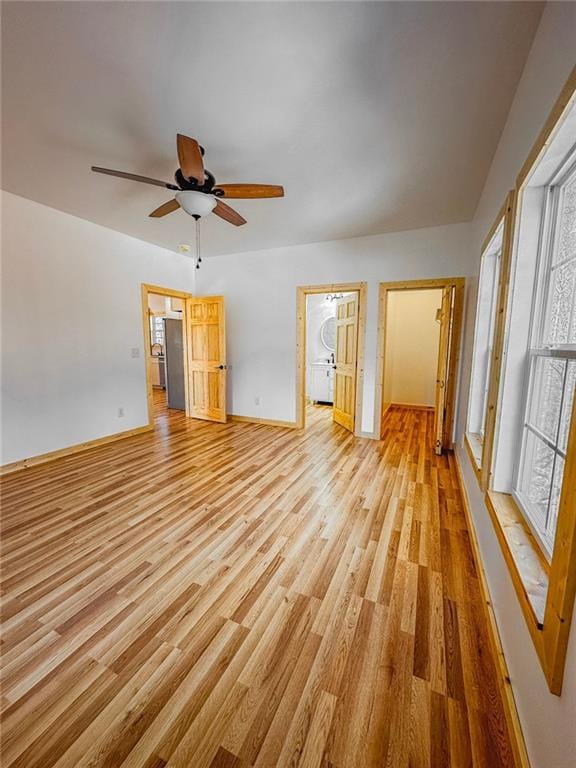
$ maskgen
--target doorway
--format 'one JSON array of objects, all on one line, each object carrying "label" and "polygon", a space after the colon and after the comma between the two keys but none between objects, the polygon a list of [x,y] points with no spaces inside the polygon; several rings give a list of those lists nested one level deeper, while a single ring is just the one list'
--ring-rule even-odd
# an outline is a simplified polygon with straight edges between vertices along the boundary
[{"label": "doorway", "polygon": [[330,418],[335,423],[356,434],[361,430],[360,422],[362,395],[366,292],[366,283],[351,283],[298,287],[297,292],[297,428],[304,428],[306,424],[306,410],[311,418]]},{"label": "doorway", "polygon": [[155,412],[184,410],[187,417],[211,421],[225,422],[227,418],[226,401],[226,383],[227,371],[224,297],[220,296],[193,297],[190,293],[142,283],[142,309],[149,425],[154,426]]},{"label": "doorway", "polygon": [[186,411],[187,393],[186,349],[185,338],[185,310],[186,300],[190,295],[180,291],[154,286],[142,286],[142,296],[145,348],[149,422],[170,411]]},{"label": "doorway", "polygon": [[384,432],[387,412],[391,409],[405,408],[427,410],[433,413],[434,421],[433,433],[434,449],[437,454],[452,447],[456,376],[458,364],[464,288],[464,278],[439,279],[380,284],[377,385],[379,389],[377,400],[377,421],[381,438]]}]

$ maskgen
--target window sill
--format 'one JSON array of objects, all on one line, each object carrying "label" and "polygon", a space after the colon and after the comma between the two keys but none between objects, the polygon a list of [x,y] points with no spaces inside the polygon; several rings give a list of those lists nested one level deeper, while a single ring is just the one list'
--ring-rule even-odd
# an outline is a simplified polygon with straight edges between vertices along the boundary
[{"label": "window sill", "polygon": [[483,446],[482,440],[479,434],[470,432],[466,432],[464,436],[464,443],[473,469],[480,484],[481,481],[481,465]]},{"label": "window sill", "polygon": [[532,533],[529,529],[520,510],[511,495],[492,491],[488,491],[485,498],[488,509],[526,619],[532,634],[537,630],[538,644],[541,639],[541,631],[543,627],[549,579],[549,565]]}]

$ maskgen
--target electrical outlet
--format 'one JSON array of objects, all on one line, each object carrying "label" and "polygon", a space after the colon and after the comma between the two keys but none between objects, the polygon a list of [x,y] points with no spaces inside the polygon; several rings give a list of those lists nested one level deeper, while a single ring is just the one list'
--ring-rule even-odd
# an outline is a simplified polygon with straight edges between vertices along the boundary
[{"label": "electrical outlet", "polygon": [[131,348],[131,357],[134,358],[139,358],[140,356],[140,349],[138,348]]},{"label": "electrical outlet", "polygon": [[260,397],[255,397],[254,400],[255,405],[258,406],[260,405]]},{"label": "electrical outlet", "polygon": [[118,417],[120,418],[124,417],[125,413],[124,409],[123,407],[119,407],[118,410]]}]

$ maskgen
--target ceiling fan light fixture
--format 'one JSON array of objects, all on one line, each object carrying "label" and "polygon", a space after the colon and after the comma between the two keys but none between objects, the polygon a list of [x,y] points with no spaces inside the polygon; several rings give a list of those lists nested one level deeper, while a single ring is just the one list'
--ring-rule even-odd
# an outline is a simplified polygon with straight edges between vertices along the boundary
[{"label": "ceiling fan light fixture", "polygon": [[92,166],[92,171],[120,178],[161,187],[175,191],[175,196],[158,207],[149,214],[149,218],[158,219],[177,211],[181,208],[198,222],[200,218],[212,212],[221,219],[236,226],[245,225],[247,220],[220,198],[226,197],[244,199],[253,199],[283,197],[284,189],[279,185],[240,183],[217,185],[214,175],[204,167],[203,157],[204,151],[196,139],[177,133],[177,150],[179,166],[175,173],[175,180],[177,185],[149,177],[101,167]]},{"label": "ceiling fan light fixture", "polygon": [[176,193],[175,198],[184,211],[190,215],[195,216],[205,216],[212,212],[216,206],[217,200],[213,195],[193,190],[184,190]]}]

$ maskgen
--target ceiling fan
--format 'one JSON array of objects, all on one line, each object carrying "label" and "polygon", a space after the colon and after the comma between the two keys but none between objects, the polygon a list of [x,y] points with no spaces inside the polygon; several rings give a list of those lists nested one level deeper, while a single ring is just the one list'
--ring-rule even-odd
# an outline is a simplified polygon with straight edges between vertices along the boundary
[{"label": "ceiling fan", "polygon": [[148,215],[154,218],[162,217],[181,208],[196,219],[213,212],[221,218],[237,226],[245,224],[246,220],[236,211],[224,202],[221,198],[249,199],[283,197],[285,192],[282,186],[257,184],[217,184],[214,175],[204,167],[203,158],[205,152],[195,139],[177,133],[177,153],[180,167],[175,172],[175,184],[170,183],[148,177],[120,171],[92,166],[92,171],[162,187],[175,191],[175,196]]}]

